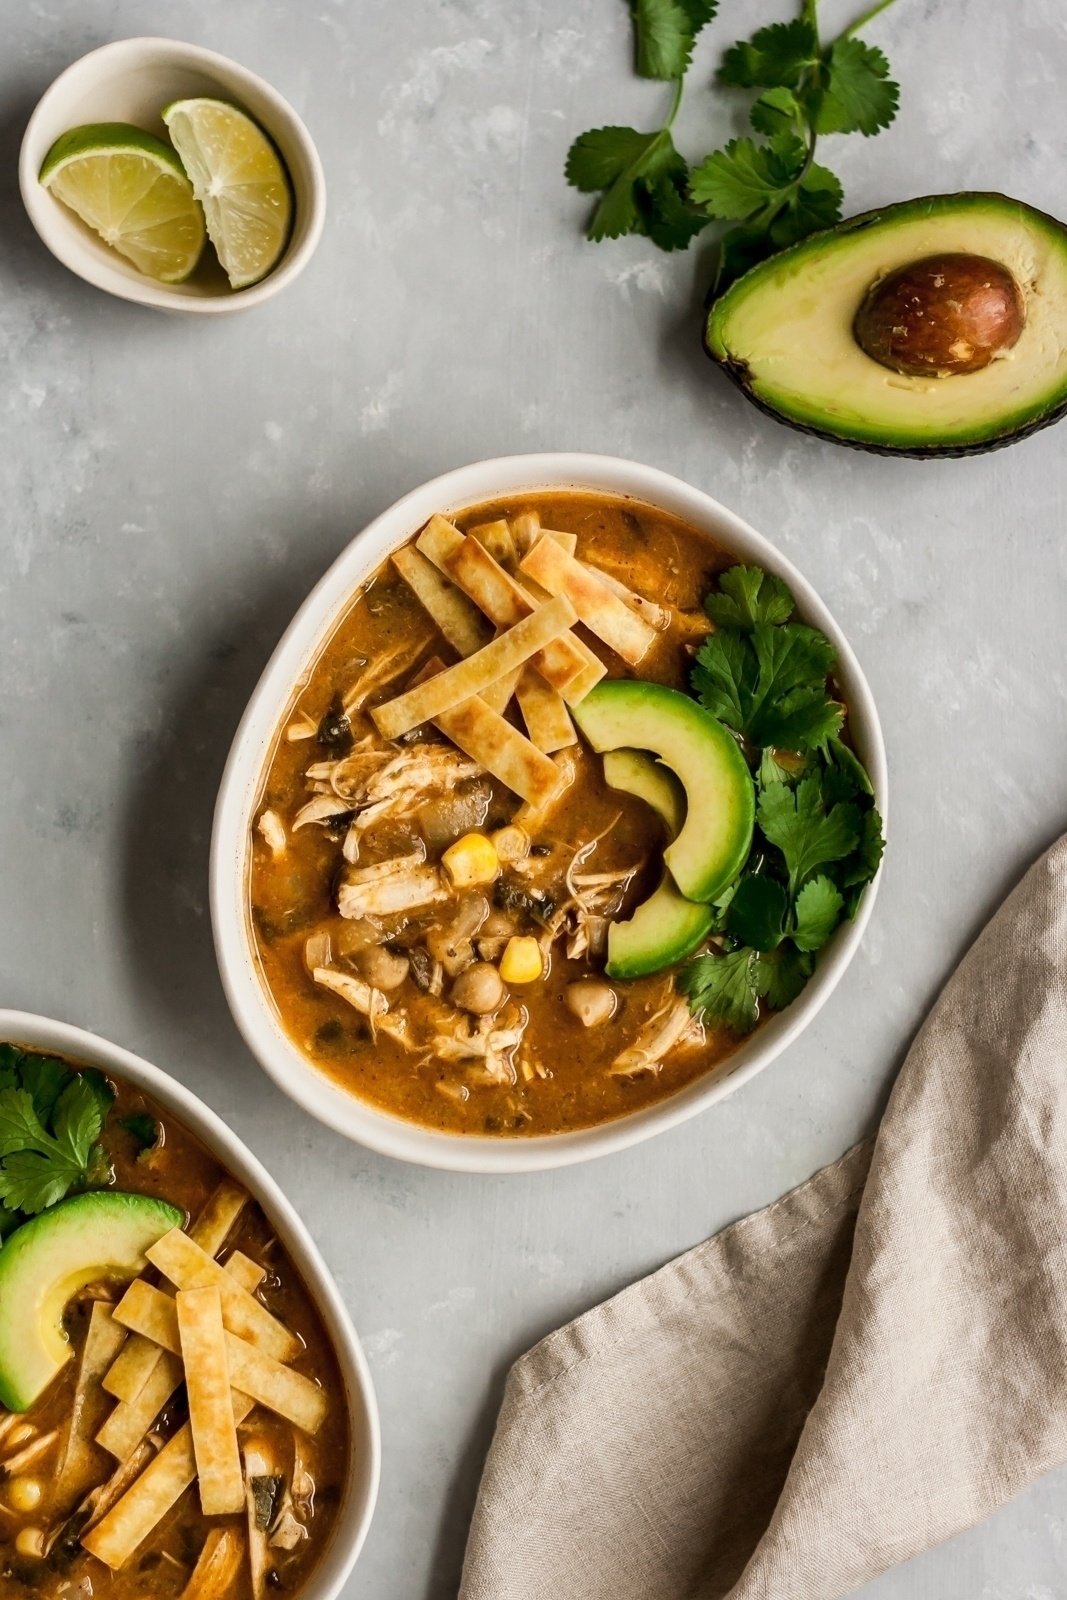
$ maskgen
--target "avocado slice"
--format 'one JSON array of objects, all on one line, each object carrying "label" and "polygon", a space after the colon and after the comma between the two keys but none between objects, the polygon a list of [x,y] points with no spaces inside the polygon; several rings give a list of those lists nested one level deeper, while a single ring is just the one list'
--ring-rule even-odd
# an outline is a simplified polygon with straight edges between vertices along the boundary
[{"label": "avocado slice", "polygon": [[676,885],[688,900],[709,903],[737,876],[751,849],[755,807],[753,780],[739,746],[727,729],[689,696],[659,684],[637,680],[617,679],[602,681],[571,710],[579,728],[594,750],[601,753],[626,747],[652,752],[678,777],[686,795],[686,817],[676,837],[663,854]]},{"label": "avocado slice", "polygon": [[[609,977],[626,980],[648,975],[681,961],[700,945],[716,920],[710,907],[685,899],[666,868],[661,883],[628,920],[612,922],[608,934],[608,958],[605,969]],[[686,818],[686,795],[674,774],[643,751],[623,749],[606,752],[603,759],[604,775],[609,786],[641,799],[659,814],[672,841],[680,831]]]},{"label": "avocado slice", "polygon": [[[994,193],[970,192],[921,198],[863,214],[810,237],[762,263],[737,280],[711,308],[705,330],[705,347],[752,403],[779,420],[820,437],[882,453],[922,457],[972,454],[1006,445],[1059,419],[1067,408],[1067,226],[1022,202]],[[940,371],[894,370],[860,346],[870,300],[879,285],[913,264],[929,264],[941,258],[971,257],[1007,269],[1019,291],[1021,323],[978,371],[946,362]],[[940,305],[917,303],[926,327],[951,314],[952,297],[948,290]]]},{"label": "avocado slice", "polygon": [[15,1412],[28,1411],[73,1353],[63,1327],[63,1309],[81,1287],[97,1280],[131,1280],[147,1267],[145,1251],[168,1231],[184,1223],[184,1213],[169,1203],[146,1196],[109,1190],[84,1193],[57,1203],[18,1228],[0,1248],[0,1404]]}]

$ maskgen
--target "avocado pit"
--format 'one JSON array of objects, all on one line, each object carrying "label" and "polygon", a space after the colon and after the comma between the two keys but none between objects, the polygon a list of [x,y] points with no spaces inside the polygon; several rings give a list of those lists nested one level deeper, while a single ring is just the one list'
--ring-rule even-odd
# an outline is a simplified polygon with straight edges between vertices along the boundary
[{"label": "avocado pit", "polygon": [[901,374],[919,377],[944,377],[978,372],[1015,346],[1027,320],[1023,296],[1015,277],[1004,265],[987,257],[962,252],[928,256],[896,269],[874,284],[865,296],[853,322],[853,335],[861,350],[884,367]]}]

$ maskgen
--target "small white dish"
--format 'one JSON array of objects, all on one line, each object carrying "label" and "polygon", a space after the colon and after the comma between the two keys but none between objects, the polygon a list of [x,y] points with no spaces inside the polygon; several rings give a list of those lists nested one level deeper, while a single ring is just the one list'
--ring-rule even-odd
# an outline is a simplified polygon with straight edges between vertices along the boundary
[{"label": "small white dish", "polygon": [[345,1385],[351,1432],[351,1456],[346,1486],[331,1539],[300,1595],[300,1600],[336,1600],[359,1555],[373,1516],[379,1482],[381,1449],[378,1410],[368,1365],[339,1292],[299,1214],[258,1160],[216,1114],[174,1078],[135,1055],[75,1026],[21,1011],[0,1008],[0,1041],[50,1051],[138,1086],[198,1137],[262,1207],[299,1271],[324,1320]]},{"label": "small white dish", "polygon": [[[111,294],[158,310],[220,315],[248,309],[277,295],[301,273],[317,247],[325,219],[325,181],[319,156],[306,126],[291,105],[266,80],[212,50],[166,38],[142,37],[116,41],[81,57],[56,78],[39,101],[27,125],[20,150],[19,179],[22,199],[34,228],[52,254],[80,278]],[[260,282],[240,291],[229,290],[224,275],[199,269],[187,283],[161,284],[142,274],[39,183],[38,175],[48,150],[59,136],[79,124],[127,121],[167,141],[160,113],[174,99],[209,95],[233,102],[250,113],[274,141],[288,169],[294,196],[293,226],[286,250],[275,268]]]},{"label": "small white dish", "polygon": [[783,576],[792,590],[802,617],[829,635],[839,655],[836,676],[849,709],[851,735],[871,777],[883,817],[887,806],[886,754],[874,700],[855,655],[832,615],[808,582],[770,542],[710,496],[661,471],[626,460],[584,454],[552,453],[489,460],[451,471],[404,496],[352,540],[305,601],[274,652],[242,718],[224,772],[215,813],[210,866],[210,898],[217,959],[230,1007],[248,1046],[268,1074],[295,1101],[332,1128],[377,1151],[418,1164],[466,1172],[519,1172],[564,1166],[627,1147],[695,1115],[748,1082],[798,1036],[827,1001],[859,946],[874,905],[878,879],[867,889],[855,920],[842,926],[819,956],[816,971],[798,999],[739,1045],[724,1066],[665,1100],[595,1127],[557,1135],[512,1139],[442,1133],[392,1116],[338,1086],[297,1049],[285,1033],[257,967],[249,927],[248,862],[251,824],[274,738],[297,685],[363,583],[389,554],[404,542],[436,511],[451,514],[490,500],[540,490],[576,489],[630,497],[677,515],[744,560]]}]

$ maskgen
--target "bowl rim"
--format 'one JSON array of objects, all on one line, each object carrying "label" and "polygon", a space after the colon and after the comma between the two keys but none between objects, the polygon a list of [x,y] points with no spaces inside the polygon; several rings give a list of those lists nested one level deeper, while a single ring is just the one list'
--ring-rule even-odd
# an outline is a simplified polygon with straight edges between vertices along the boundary
[{"label": "bowl rim", "polygon": [[369,1366],[341,1293],[297,1209],[253,1152],[207,1104],[175,1078],[139,1056],[94,1033],[50,1017],[11,1008],[0,1008],[0,1040],[57,1052],[76,1063],[100,1068],[144,1089],[205,1143],[225,1168],[243,1182],[279,1231],[324,1319],[346,1389],[350,1420],[351,1450],[346,1487],[332,1535],[300,1595],[300,1600],[336,1600],[363,1547],[375,1509],[381,1471],[381,1433],[378,1406]]},{"label": "bowl rim", "polygon": [[296,612],[273,651],[238,724],[218,792],[211,839],[209,889],[213,935],[221,981],[237,1027],[262,1068],[294,1101],[336,1131],[382,1154],[433,1168],[474,1173],[514,1173],[557,1168],[625,1149],[688,1119],[739,1089],[787,1048],[826,1003],[857,950],[875,905],[881,872],[868,887],[855,919],[837,930],[800,998],[740,1044],[730,1057],[734,1067],[704,1076],[662,1101],[593,1127],[560,1134],[511,1139],[443,1133],[386,1113],[336,1084],[308,1060],[284,1034],[258,972],[246,930],[245,866],[248,831],[272,740],[302,672],[311,665],[359,586],[393,550],[406,541],[433,511],[453,512],[518,493],[570,489],[628,497],[675,513],[707,532],[741,560],[754,560],[790,583],[801,615],[828,634],[838,651],[838,674],[849,708],[850,726],[870,774],[883,820],[889,811],[886,750],[873,695],[851,646],[829,609],[802,573],[766,538],[710,495],[659,469],[621,458],[573,452],[547,452],[478,461],[439,475],[402,496],[348,541]]},{"label": "bowl rim", "polygon": [[[319,244],[325,223],[326,187],[321,158],[304,121],[294,107],[268,80],[231,58],[209,48],[161,35],[129,36],[102,44],[71,62],[49,84],[38,99],[23,132],[18,160],[19,186],[24,207],[39,238],[54,257],[82,280],[116,297],[157,310],[218,316],[252,308],[279,293],[303,271]],[[32,155],[38,131],[79,78],[95,67],[120,69],[123,58],[148,51],[209,76],[223,74],[270,106],[270,118],[259,117],[269,137],[276,142],[278,125],[284,127],[307,167],[307,182],[298,193],[291,162],[286,162],[299,215],[300,240],[289,242],[279,264],[260,281],[242,290],[209,295],[182,295],[180,285],[169,286],[142,275],[128,277],[116,270],[88,238],[80,248],[74,246],[65,220],[53,214],[60,204],[38,181],[39,162]]]}]

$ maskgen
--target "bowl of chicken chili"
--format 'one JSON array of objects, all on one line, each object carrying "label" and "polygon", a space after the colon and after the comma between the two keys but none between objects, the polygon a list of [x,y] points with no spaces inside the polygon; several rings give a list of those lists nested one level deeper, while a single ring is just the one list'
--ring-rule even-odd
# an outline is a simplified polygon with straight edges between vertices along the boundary
[{"label": "bowl of chicken chili", "polygon": [[887,763],[873,698],[849,644],[813,589],[770,543],[706,494],[652,468],[609,458],[565,454],[506,458],[455,470],[404,497],[352,541],[303,605],[272,657],[238,730],[219,794],[212,849],[212,913],[220,971],[236,1021],[263,1068],[307,1110],[353,1139],[400,1158],[458,1170],[509,1171],[560,1165],[631,1144],[712,1104],[766,1066],[817,1013],[855,952],[873,905],[884,838]]}]

